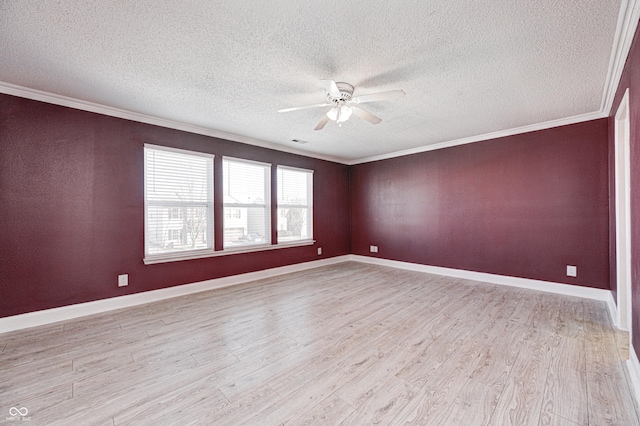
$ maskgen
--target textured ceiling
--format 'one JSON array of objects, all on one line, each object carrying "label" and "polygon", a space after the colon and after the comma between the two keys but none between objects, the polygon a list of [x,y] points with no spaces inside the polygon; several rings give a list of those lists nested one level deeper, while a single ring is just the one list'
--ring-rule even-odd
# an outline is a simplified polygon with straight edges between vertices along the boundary
[{"label": "textured ceiling", "polygon": [[[565,119],[602,112],[620,14],[627,5],[627,0],[547,0],[515,1],[511,0],[351,1],[338,0],[257,2],[196,0],[176,2],[140,1],[0,0],[0,82],[90,103],[238,136],[238,139],[348,162]],[[384,120],[375,126],[353,117],[340,128],[331,122],[321,131],[312,130],[328,108],[279,113],[277,109],[326,101],[319,79],[349,82],[355,86],[355,96],[400,88],[406,92],[404,99],[366,104],[362,107]],[[291,139],[307,140],[307,145],[294,144]]]}]

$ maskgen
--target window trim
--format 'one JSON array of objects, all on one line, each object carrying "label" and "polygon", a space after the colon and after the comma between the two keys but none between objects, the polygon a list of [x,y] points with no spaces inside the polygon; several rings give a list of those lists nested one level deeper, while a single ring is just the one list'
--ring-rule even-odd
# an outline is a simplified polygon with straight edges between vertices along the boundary
[{"label": "window trim", "polygon": [[[222,206],[223,214],[223,221],[222,225],[223,235],[223,251],[232,252],[236,253],[243,250],[241,249],[254,248],[258,249],[263,246],[269,246],[274,245],[272,238],[272,229],[271,223],[273,207],[271,198],[272,184],[273,186],[272,177],[273,164],[270,163],[244,159],[228,156],[222,156],[222,162],[223,172],[222,170],[223,200]],[[224,180],[224,161],[248,164],[264,168],[265,180],[264,204],[244,203],[224,203],[224,195],[226,182]],[[266,213],[265,222],[265,242],[253,244],[243,244],[227,247],[224,246],[224,235],[225,223],[227,219],[223,211],[227,208],[260,208],[263,207]]]},{"label": "window trim", "polygon": [[[149,202],[147,198],[147,171],[146,152],[143,156],[144,193],[143,198],[144,232],[144,253],[143,262],[146,264],[203,257],[202,255],[210,254],[215,252],[214,236],[215,220],[215,210],[213,194],[214,190],[214,154],[200,152],[146,143],[145,142],[143,152],[147,149],[169,152],[186,155],[203,157],[210,161],[211,167],[211,172],[209,173],[207,185],[211,190],[207,198],[210,201],[204,202],[185,203],[183,202],[167,202],[163,203]],[[211,225],[206,234],[207,241],[211,241],[211,247],[204,249],[184,250],[186,251],[155,254],[149,254],[147,243],[150,240],[149,235],[148,207],[154,205],[170,205],[177,208],[189,206],[211,207],[210,212],[210,217],[207,218]]]},{"label": "window trim", "polygon": [[[267,188],[268,201],[267,208],[269,219],[270,237],[273,232],[271,228],[273,217],[278,211],[279,205],[277,201],[277,178],[272,180],[274,167],[276,177],[278,168],[310,173],[312,177],[311,182],[310,224],[312,237],[307,239],[281,242],[272,239],[267,243],[251,245],[229,247],[218,250],[215,249],[215,242],[214,238],[216,226],[216,210],[214,177],[216,173],[215,155],[203,152],[144,143],[144,148],[148,148],[204,157],[211,159],[213,166],[209,184],[211,189],[210,197],[211,201],[211,228],[207,233],[207,237],[213,243],[211,248],[150,255],[146,253],[147,248],[148,222],[147,218],[146,169],[146,160],[143,160],[144,172],[144,187],[143,204],[144,226],[144,241],[143,245],[144,251],[143,264],[148,265],[187,260],[200,259],[241,254],[245,254],[282,249],[309,246],[315,244],[313,222],[314,207],[313,202],[313,182],[314,170],[282,165],[228,156],[221,156],[222,160],[227,159],[269,167],[269,184]],[[224,230],[224,210],[225,206],[223,201],[222,206],[222,215],[223,221],[220,229]],[[272,198],[274,189],[276,192],[274,205]],[[300,207],[300,205],[293,205],[290,207]],[[209,203],[200,203],[204,206]]]},{"label": "window trim", "polygon": [[255,246],[250,246],[229,248],[225,250],[212,251],[190,251],[188,255],[182,253],[179,255],[170,255],[156,256],[153,258],[144,258],[143,260],[145,265],[164,263],[178,261],[216,257],[233,255],[238,254],[245,254],[273,250],[290,248],[308,246],[315,244],[317,240],[298,240],[298,241],[267,245]]},{"label": "window trim", "polygon": [[305,205],[293,204],[280,204],[278,194],[277,192],[279,183],[276,178],[276,204],[275,209],[276,215],[280,208],[299,208],[303,207],[308,209],[308,218],[310,234],[308,238],[282,242],[282,243],[278,240],[277,244],[282,244],[284,245],[298,242],[315,241],[314,236],[314,199],[313,195],[314,181],[314,170],[281,165],[276,165],[276,176],[278,175],[278,169],[288,170],[305,173],[309,174],[311,179],[308,185],[308,191],[309,203]]}]

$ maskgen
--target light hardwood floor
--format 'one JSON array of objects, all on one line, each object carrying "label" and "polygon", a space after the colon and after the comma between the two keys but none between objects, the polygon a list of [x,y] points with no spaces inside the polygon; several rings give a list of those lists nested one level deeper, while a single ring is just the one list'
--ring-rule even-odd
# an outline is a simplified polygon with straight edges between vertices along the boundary
[{"label": "light hardwood floor", "polygon": [[612,328],[604,303],[594,301],[350,262],[69,321],[0,335],[0,424],[26,424],[10,418],[8,409],[27,407],[31,425],[256,425],[409,424],[442,425],[639,425],[623,365],[620,335]]}]

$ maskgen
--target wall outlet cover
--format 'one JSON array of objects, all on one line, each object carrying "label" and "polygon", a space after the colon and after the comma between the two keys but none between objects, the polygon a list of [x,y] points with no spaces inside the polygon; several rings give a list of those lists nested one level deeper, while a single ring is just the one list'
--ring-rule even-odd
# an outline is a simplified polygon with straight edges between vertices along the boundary
[{"label": "wall outlet cover", "polygon": [[128,286],[128,274],[122,274],[118,276],[118,285],[119,287]]},{"label": "wall outlet cover", "polygon": [[567,270],[566,272],[567,276],[573,277],[577,277],[577,266],[567,265]]}]

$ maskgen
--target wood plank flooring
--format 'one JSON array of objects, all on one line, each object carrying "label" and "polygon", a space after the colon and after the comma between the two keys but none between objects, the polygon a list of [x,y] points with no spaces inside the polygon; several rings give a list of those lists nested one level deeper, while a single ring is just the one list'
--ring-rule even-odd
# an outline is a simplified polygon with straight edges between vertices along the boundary
[{"label": "wood plank flooring", "polygon": [[0,424],[17,424],[8,409],[27,407],[31,425],[338,425],[390,424],[459,425],[640,425],[628,385],[617,332],[611,327],[605,303],[350,262],[69,321],[0,335]]}]

